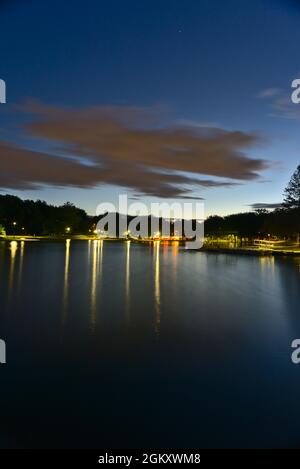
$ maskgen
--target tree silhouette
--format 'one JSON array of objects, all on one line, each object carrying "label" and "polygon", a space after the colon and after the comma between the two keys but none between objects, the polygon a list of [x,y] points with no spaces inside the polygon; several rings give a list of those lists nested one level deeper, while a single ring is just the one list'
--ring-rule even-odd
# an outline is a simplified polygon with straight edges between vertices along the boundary
[{"label": "tree silhouette", "polygon": [[296,170],[292,176],[289,183],[284,192],[284,199],[283,206],[287,209],[300,209],[300,166],[299,164]]}]

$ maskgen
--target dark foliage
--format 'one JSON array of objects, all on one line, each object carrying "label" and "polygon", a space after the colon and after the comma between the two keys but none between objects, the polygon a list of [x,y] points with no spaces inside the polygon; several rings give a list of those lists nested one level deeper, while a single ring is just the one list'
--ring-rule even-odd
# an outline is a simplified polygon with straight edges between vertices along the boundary
[{"label": "dark foliage", "polygon": [[78,208],[70,203],[66,203],[61,206],[52,206],[43,201],[22,200],[16,196],[6,195],[0,195],[0,223],[4,228],[7,234],[24,234],[37,235],[60,234],[66,233],[66,229],[70,227],[70,232],[74,234],[88,232],[91,224],[90,219],[84,210]]},{"label": "dark foliage", "polygon": [[300,209],[300,166],[299,164],[296,170],[292,176],[290,181],[284,192],[284,199],[283,206],[288,209]]},{"label": "dark foliage", "polygon": [[269,235],[283,237],[296,237],[300,231],[300,209],[278,209],[271,212],[261,210],[253,212],[241,213],[230,215],[224,217],[214,216],[209,217],[205,223],[205,231],[206,235],[219,236],[234,234],[244,237],[265,237]]}]

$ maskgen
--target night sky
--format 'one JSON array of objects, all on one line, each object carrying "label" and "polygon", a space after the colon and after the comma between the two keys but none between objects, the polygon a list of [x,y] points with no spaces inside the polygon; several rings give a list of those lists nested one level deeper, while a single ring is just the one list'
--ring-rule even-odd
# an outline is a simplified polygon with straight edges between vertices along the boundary
[{"label": "night sky", "polygon": [[105,201],[115,202],[119,193],[145,201],[181,201],[204,198],[206,215],[247,211],[255,204],[276,204],[282,200],[282,193],[292,173],[300,162],[300,105],[291,104],[291,81],[300,77],[299,45],[300,41],[300,2],[277,0],[240,0],[216,1],[208,0],[112,1],[92,0],[65,2],[53,0],[0,2],[0,78],[5,80],[7,87],[7,104],[0,104],[0,192],[59,204],[69,200],[94,215],[98,203]]}]

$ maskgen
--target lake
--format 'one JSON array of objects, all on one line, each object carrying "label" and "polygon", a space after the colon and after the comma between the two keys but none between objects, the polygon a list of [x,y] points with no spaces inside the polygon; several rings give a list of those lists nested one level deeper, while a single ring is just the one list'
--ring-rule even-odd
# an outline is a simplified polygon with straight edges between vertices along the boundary
[{"label": "lake", "polygon": [[300,367],[291,362],[291,340],[300,337],[300,258],[281,258],[190,252],[178,245],[147,245],[100,241],[24,242],[0,242],[0,338],[6,341],[7,363],[0,366],[1,400],[0,447],[113,448],[289,447],[298,447],[300,443]]}]

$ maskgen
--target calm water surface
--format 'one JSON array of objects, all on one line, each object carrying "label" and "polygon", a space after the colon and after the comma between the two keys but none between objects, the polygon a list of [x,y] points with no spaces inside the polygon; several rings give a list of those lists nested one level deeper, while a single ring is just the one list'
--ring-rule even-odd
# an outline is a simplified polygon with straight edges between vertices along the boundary
[{"label": "calm water surface", "polygon": [[68,241],[64,242],[0,242],[0,337],[7,343],[7,364],[0,366],[1,400],[0,447],[145,447],[191,448],[195,447],[300,446],[300,367],[291,363],[291,340],[300,337],[300,258],[286,259],[186,252],[177,245],[167,246],[160,244],[146,246],[129,243]]}]

